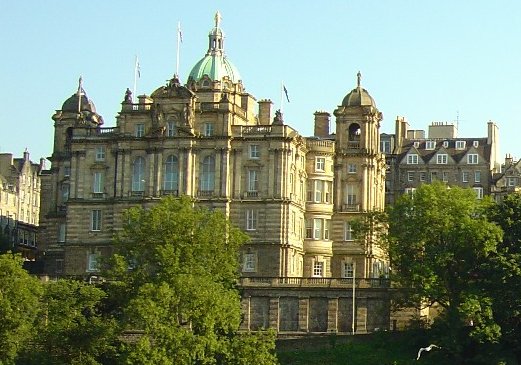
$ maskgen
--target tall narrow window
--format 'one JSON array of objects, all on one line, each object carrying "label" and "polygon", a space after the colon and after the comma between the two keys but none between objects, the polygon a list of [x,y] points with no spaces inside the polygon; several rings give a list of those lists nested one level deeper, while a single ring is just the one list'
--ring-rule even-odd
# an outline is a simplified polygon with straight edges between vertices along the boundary
[{"label": "tall narrow window", "polygon": [[200,190],[204,192],[213,192],[215,183],[215,160],[214,156],[210,155],[205,157],[202,162],[200,178]]},{"label": "tall narrow window", "polygon": [[315,162],[315,170],[318,171],[322,172],[325,171],[325,158],[323,157],[316,157]]},{"label": "tall narrow window", "polygon": [[305,237],[309,239],[313,238],[313,219],[307,219],[306,222],[306,235]]},{"label": "tall narrow window", "polygon": [[248,170],[248,191],[251,192],[257,192],[258,190],[258,171],[256,170]]},{"label": "tall narrow window", "polygon": [[138,157],[133,161],[132,172],[132,192],[143,192],[145,184],[145,161],[143,157]]},{"label": "tall narrow window", "polygon": [[254,253],[245,253],[243,257],[243,271],[246,272],[255,272],[256,270],[256,254]]},{"label": "tall narrow window", "polygon": [[474,173],[474,182],[477,183],[481,182],[481,171],[477,170]]},{"label": "tall narrow window", "polygon": [[168,137],[172,137],[175,136],[176,132],[175,125],[173,121],[169,121],[168,123],[167,121],[167,135]]},{"label": "tall narrow window", "polygon": [[352,241],[353,239],[353,230],[349,222],[345,222],[344,225],[344,240],[347,241]]},{"label": "tall narrow window", "polygon": [[353,185],[348,184],[346,187],[346,204],[352,206],[357,204],[356,187]]},{"label": "tall narrow window", "polygon": [[323,238],[322,233],[323,235],[323,219],[315,218],[313,224],[314,222],[314,234],[313,238],[315,239],[319,239],[319,240]]},{"label": "tall narrow window", "polygon": [[64,223],[60,223],[58,229],[58,242],[65,242],[66,236],[66,224]]},{"label": "tall narrow window", "polygon": [[173,191],[178,189],[178,160],[176,156],[170,154],[165,161],[164,172],[163,190],[167,191]]},{"label": "tall narrow window", "polygon": [[260,150],[259,145],[255,144],[249,146],[249,158],[252,159],[259,159],[260,157]]},{"label": "tall narrow window", "polygon": [[101,231],[102,223],[102,211],[98,209],[96,209],[91,211],[91,231]]},{"label": "tall narrow window", "polygon": [[94,172],[93,177],[93,193],[97,194],[105,192],[104,191],[103,172],[101,172],[97,171],[99,172]]},{"label": "tall narrow window", "polygon": [[324,189],[324,181],[320,180],[316,180],[315,183],[315,196],[314,201],[318,203],[322,202],[323,193]]},{"label": "tall narrow window", "polygon": [[256,230],[257,228],[257,211],[253,209],[249,209],[247,210],[246,211],[246,230]]},{"label": "tall narrow window", "polygon": [[204,123],[203,128],[203,135],[209,137],[214,135],[214,127],[213,123]]}]

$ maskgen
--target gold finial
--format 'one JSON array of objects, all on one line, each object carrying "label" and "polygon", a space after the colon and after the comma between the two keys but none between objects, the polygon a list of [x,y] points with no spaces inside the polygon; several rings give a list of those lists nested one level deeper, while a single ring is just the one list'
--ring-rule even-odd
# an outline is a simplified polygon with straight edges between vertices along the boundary
[{"label": "gold finial", "polygon": [[358,71],[357,76],[357,86],[360,87],[361,85],[361,80],[362,76],[360,71]]},{"label": "gold finial", "polygon": [[222,17],[219,11],[217,11],[214,18],[215,20],[215,27],[218,28],[219,28]]}]

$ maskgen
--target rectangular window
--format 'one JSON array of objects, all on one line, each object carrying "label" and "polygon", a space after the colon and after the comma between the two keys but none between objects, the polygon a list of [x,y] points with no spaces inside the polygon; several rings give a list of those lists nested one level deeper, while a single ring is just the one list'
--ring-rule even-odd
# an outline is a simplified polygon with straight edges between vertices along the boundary
[{"label": "rectangular window", "polygon": [[313,201],[314,191],[314,181],[312,180],[308,180],[307,183],[307,201],[311,202]]},{"label": "rectangular window", "polygon": [[66,224],[62,223],[63,224],[59,224],[58,233],[58,242],[65,242],[66,236]]},{"label": "rectangular window", "polygon": [[256,270],[256,254],[254,253],[245,253],[243,257],[243,271],[246,272],[255,272]]},{"label": "rectangular window", "polygon": [[325,202],[327,203],[331,203],[331,196],[332,186],[332,182],[328,181],[326,181],[325,184]]},{"label": "rectangular window", "polygon": [[346,241],[350,241],[354,240],[353,235],[353,230],[350,223],[349,222],[345,222],[344,225],[344,240]]},{"label": "rectangular window", "polygon": [[143,137],[145,133],[145,125],[143,123],[139,123],[135,125],[135,136],[138,137]]},{"label": "rectangular window", "polygon": [[102,211],[98,209],[91,211],[91,231],[101,231],[102,217]]},{"label": "rectangular window", "polygon": [[314,228],[314,233],[313,238],[318,240],[322,239],[323,227],[323,219],[316,218],[313,220]]},{"label": "rectangular window", "polygon": [[475,192],[478,199],[482,199],[483,197],[483,188],[481,187],[475,187],[473,188]]},{"label": "rectangular window", "polygon": [[346,204],[349,205],[353,205],[357,204],[357,199],[355,186],[353,185],[347,185],[346,188]]},{"label": "rectangular window", "polygon": [[316,157],[315,162],[315,171],[325,172],[325,158],[323,157]]},{"label": "rectangular window", "polygon": [[414,172],[410,171],[408,172],[407,173],[407,179],[409,182],[414,181]]},{"label": "rectangular window", "polygon": [[357,165],[355,164],[348,164],[348,169],[347,169],[348,171],[346,172],[351,173],[356,173],[357,171]]},{"label": "rectangular window", "polygon": [[390,153],[391,151],[391,141],[387,140],[381,140],[380,143],[380,151],[383,153]]},{"label": "rectangular window", "polygon": [[438,154],[437,157],[437,164],[447,164],[448,159],[448,155],[446,154]]},{"label": "rectangular window", "polygon": [[252,231],[257,229],[257,211],[253,209],[248,209],[246,212],[246,230]]},{"label": "rectangular window", "polygon": [[474,182],[477,183],[481,182],[481,170],[480,172],[479,170],[474,172]]},{"label": "rectangular window", "polygon": [[304,236],[308,239],[312,239],[313,237],[313,220],[311,219],[307,219],[306,222],[306,236]]},{"label": "rectangular window", "polygon": [[511,187],[516,185],[516,181],[514,180],[517,180],[513,177],[508,177],[508,186],[510,186]]},{"label": "rectangular window", "polygon": [[427,173],[423,171],[421,173],[420,171],[420,175],[419,179],[421,182],[425,182],[426,180]]},{"label": "rectangular window", "polygon": [[295,211],[291,211],[291,231],[292,235],[296,235],[296,213]]},{"label": "rectangular window", "polygon": [[462,182],[468,182],[469,180],[469,172],[464,171],[463,173],[462,171]]},{"label": "rectangular window", "polygon": [[320,180],[315,180],[315,193],[314,202],[320,203],[322,200],[324,188],[324,181]]},{"label": "rectangular window", "polygon": [[345,278],[353,278],[354,272],[354,264],[350,262],[343,262],[342,269],[342,277]]},{"label": "rectangular window", "polygon": [[258,190],[258,171],[256,170],[248,170],[248,192],[257,192]]},{"label": "rectangular window", "polygon": [[467,164],[478,164],[478,154],[468,154],[467,157]]},{"label": "rectangular window", "polygon": [[473,141],[473,147],[477,148],[479,145],[479,141]]},{"label": "rectangular window", "polygon": [[465,149],[466,143],[465,141],[456,141],[456,145],[455,146],[457,150],[460,150]]},{"label": "rectangular window", "polygon": [[325,240],[329,240],[330,238],[330,232],[331,224],[331,220],[327,219],[325,219],[324,222],[324,238]]},{"label": "rectangular window", "polygon": [[103,173],[101,172],[94,172],[93,179],[93,193],[103,193],[104,189],[103,178]]},{"label": "rectangular window", "polygon": [[97,146],[95,150],[95,160],[98,161],[104,161],[105,159],[105,146]]},{"label": "rectangular window", "polygon": [[71,170],[70,166],[64,166],[63,169],[64,173],[64,177],[69,177],[70,175]]},{"label": "rectangular window", "polygon": [[449,180],[449,172],[447,171],[443,171],[442,174],[442,179],[444,182],[448,182]]},{"label": "rectangular window", "polygon": [[88,253],[88,258],[87,271],[91,272],[95,272],[99,270],[98,261],[98,257],[100,256],[96,253],[90,253],[89,255]]},{"label": "rectangular window", "polygon": [[65,260],[61,259],[56,259],[55,262],[55,273],[58,274],[59,274],[63,273],[63,265],[64,267],[63,261]]},{"label": "rectangular window", "polygon": [[172,137],[175,136],[176,133],[175,124],[173,121],[169,121],[168,123],[167,121],[167,135],[168,137]]},{"label": "rectangular window", "polygon": [[434,181],[437,180],[438,176],[437,178],[437,172],[435,171],[430,173],[430,179],[432,183]]},{"label": "rectangular window", "polygon": [[417,188],[405,188],[405,194],[412,195],[415,193],[416,189]]},{"label": "rectangular window", "polygon": [[435,149],[435,145],[436,145],[435,141],[429,140],[427,142],[426,140],[426,145],[425,145],[426,150],[433,150]]},{"label": "rectangular window", "polygon": [[411,154],[407,155],[407,164],[418,164],[418,155],[416,154]]},{"label": "rectangular window", "polygon": [[259,145],[258,145],[254,144],[256,145],[250,145],[249,148],[249,158],[252,159],[259,159],[260,157],[260,152]]},{"label": "rectangular window", "polygon": [[214,127],[213,123],[205,123],[203,127],[203,135],[209,137],[209,136],[213,136],[214,132]]},{"label": "rectangular window", "polygon": [[313,265],[313,277],[323,277],[323,274],[324,262],[319,261],[315,261]]}]

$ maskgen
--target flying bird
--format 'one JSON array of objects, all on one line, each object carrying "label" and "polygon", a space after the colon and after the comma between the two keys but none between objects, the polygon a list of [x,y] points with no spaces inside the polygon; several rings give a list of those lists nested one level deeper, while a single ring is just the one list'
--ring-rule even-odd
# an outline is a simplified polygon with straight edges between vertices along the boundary
[{"label": "flying bird", "polygon": [[417,359],[415,360],[419,360],[422,352],[425,351],[430,351],[434,348],[436,348],[440,349],[442,348],[434,344],[432,344],[427,347],[423,348],[420,348],[418,352]]}]

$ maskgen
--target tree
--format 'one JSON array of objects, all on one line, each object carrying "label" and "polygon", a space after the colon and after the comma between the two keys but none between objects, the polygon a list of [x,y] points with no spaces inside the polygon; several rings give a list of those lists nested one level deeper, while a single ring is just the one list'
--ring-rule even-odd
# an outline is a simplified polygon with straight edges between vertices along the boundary
[{"label": "tree", "polygon": [[39,311],[39,298],[42,291],[40,283],[38,280],[30,276],[23,268],[23,259],[18,255],[7,253],[0,256],[0,364],[13,364],[21,350],[26,347],[34,334],[33,327]]},{"label": "tree", "polygon": [[491,219],[499,225],[504,231],[503,239],[498,247],[498,251],[486,273],[488,289],[492,294],[493,300],[494,316],[502,330],[503,340],[516,355],[519,363],[521,363],[521,193],[514,193],[505,197],[490,213]]},{"label": "tree", "polygon": [[103,290],[87,283],[74,280],[61,280],[45,283],[41,306],[42,314],[33,341],[36,346],[28,348],[22,359],[22,364],[79,364],[100,364],[115,353],[116,334],[117,334],[115,321],[101,312],[101,304],[106,295]]},{"label": "tree", "polygon": [[248,237],[229,223],[221,212],[194,208],[193,203],[188,197],[178,199],[168,198],[149,209],[133,208],[128,211],[125,219],[128,223],[116,241],[117,252],[109,264],[108,275],[113,279],[111,293],[122,300],[122,319],[128,330],[139,330],[141,334],[136,342],[128,341],[123,357],[126,364],[223,364],[252,363],[269,365],[277,362],[272,352],[274,345],[274,337],[250,335],[244,337],[237,333],[241,318],[240,307],[240,298],[236,285],[238,274],[238,250]]},{"label": "tree", "polygon": [[469,336],[477,341],[496,341],[500,335],[499,326],[493,322],[490,295],[484,290],[482,274],[483,268],[495,254],[502,237],[502,229],[488,220],[486,212],[494,205],[490,200],[478,200],[472,190],[455,187],[450,188],[440,183],[429,185],[423,185],[412,195],[403,195],[389,211],[389,252],[395,281],[407,290],[409,303],[439,304],[444,310],[437,323],[443,325],[445,330],[447,346],[452,347],[457,353],[461,338]]}]

